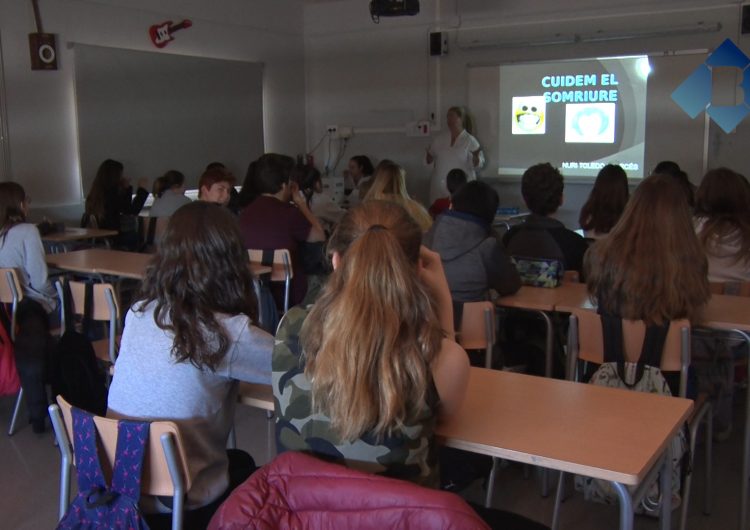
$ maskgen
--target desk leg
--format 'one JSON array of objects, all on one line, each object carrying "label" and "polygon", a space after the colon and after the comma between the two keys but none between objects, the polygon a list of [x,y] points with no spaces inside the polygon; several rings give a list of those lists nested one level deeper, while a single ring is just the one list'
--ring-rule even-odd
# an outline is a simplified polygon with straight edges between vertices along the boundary
[{"label": "desk leg", "polygon": [[619,498],[620,514],[620,530],[632,530],[634,522],[634,515],[632,502],[632,498],[628,489],[626,486],[618,482],[611,482]]},{"label": "desk leg", "polygon": [[[739,527],[741,530],[746,528],[745,524],[747,520],[748,502],[748,483],[750,480],[750,388],[746,393],[745,428],[743,444],[742,476],[741,491],[740,516]],[[747,344],[750,352],[750,336],[745,332],[738,329],[732,330],[741,336]]]},{"label": "desk leg", "polygon": [[545,354],[545,377],[551,378],[553,374],[553,359],[554,329],[551,317],[543,311],[538,311],[545,321],[546,329]]},{"label": "desk leg", "polygon": [[671,526],[672,502],[672,460],[671,439],[667,447],[663,461],[660,474],[661,505],[660,524],[660,530],[670,530]]}]

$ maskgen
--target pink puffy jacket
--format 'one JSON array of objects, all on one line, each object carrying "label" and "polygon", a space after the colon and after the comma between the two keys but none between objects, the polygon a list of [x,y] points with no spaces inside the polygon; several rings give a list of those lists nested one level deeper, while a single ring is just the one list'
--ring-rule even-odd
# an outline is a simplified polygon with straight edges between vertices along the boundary
[{"label": "pink puffy jacket", "polygon": [[285,452],[255,473],[232,493],[215,514],[209,526],[209,530],[336,529],[380,530],[385,529],[433,529],[458,530],[489,529],[478,516],[461,498],[451,493],[428,489],[403,481],[364,473],[319,460],[303,453]]}]

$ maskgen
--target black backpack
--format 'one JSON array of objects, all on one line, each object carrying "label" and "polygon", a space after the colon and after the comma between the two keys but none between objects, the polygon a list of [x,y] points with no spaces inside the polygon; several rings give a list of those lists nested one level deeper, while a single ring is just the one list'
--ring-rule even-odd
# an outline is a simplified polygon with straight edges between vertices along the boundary
[{"label": "black backpack", "polygon": [[52,372],[52,387],[54,395],[61,395],[73,406],[101,416],[106,415],[107,405],[107,391],[105,383],[105,375],[100,368],[91,342],[88,337],[93,303],[93,283],[86,282],[85,287],[84,314],[82,324],[82,333],[75,330],[70,287],[66,281],[63,285],[66,329],[58,344]]}]

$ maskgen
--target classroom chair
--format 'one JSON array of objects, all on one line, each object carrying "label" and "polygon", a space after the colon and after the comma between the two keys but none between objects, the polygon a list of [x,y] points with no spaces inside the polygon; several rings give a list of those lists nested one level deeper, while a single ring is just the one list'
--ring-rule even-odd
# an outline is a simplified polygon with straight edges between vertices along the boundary
[{"label": "classroom chair", "polygon": [[[580,360],[598,365],[604,363],[604,352],[602,328],[600,315],[594,311],[580,310],[571,314],[568,335],[568,355],[567,380],[579,381],[578,369]],[[690,323],[686,319],[671,322],[662,354],[661,370],[680,373],[678,397],[686,398],[688,371],[690,360]],[[705,439],[706,481],[704,513],[710,514],[710,499],[712,459],[712,409],[706,395],[701,395],[695,400],[693,413],[687,421],[690,433],[689,440],[690,461],[686,464],[692,469],[698,429],[702,421],[706,420]],[[641,321],[633,321],[623,320],[623,333],[624,353],[627,361],[635,361],[640,354],[646,330],[645,324]],[[681,508],[680,530],[685,530],[689,503],[692,475],[690,472],[685,478]],[[561,471],[554,506],[552,529],[557,529],[559,522],[559,512],[564,490],[564,480],[565,474]]]},{"label": "classroom chair", "polygon": [[459,329],[456,330],[456,340],[465,350],[485,350],[484,368],[491,368],[493,347],[495,342],[495,318],[494,305],[488,301],[468,302],[462,304],[462,312]]},{"label": "classroom chair", "polygon": [[248,254],[251,264],[266,266],[270,266],[272,268],[269,279],[272,282],[284,282],[284,297],[283,312],[286,313],[289,308],[291,281],[293,277],[293,270],[291,264],[291,257],[288,249],[263,250],[259,249],[248,249]]},{"label": "classroom chair", "polygon": [[[456,333],[456,340],[465,350],[485,350],[485,356],[484,367],[488,369],[492,368],[492,355],[496,337],[494,304],[488,301],[462,303],[460,326]],[[493,463],[489,477],[485,500],[485,507],[490,507],[494,489],[494,484],[500,459],[493,457]],[[454,302],[454,311],[458,303]]]},{"label": "classroom chair", "polygon": [[144,242],[140,252],[149,253],[154,253],[158,244],[162,237],[170,218],[169,216],[163,217],[145,217],[145,233]]},{"label": "classroom chair", "polygon": [[[91,311],[91,319],[95,322],[108,322],[106,338],[92,341],[92,345],[98,359],[113,366],[116,360],[120,339],[118,332],[120,311],[115,289],[110,283],[98,283],[93,285],[93,297]],[[70,306],[71,314],[66,316],[66,311],[63,311],[63,330],[65,327],[67,318],[84,315],[85,307],[85,295],[86,283],[79,281],[67,281],[71,294]],[[60,299],[61,307],[66,308],[65,291],[63,284],[58,280],[55,285]]]},{"label": "classroom chair", "polygon": [[[173,501],[172,522],[172,530],[182,529],[185,495],[191,486],[192,480],[184,453],[183,443],[178,426],[172,421],[159,421],[150,423],[149,439],[142,470],[141,495],[172,497]],[[71,405],[58,395],[57,403],[49,406],[49,411],[61,456],[59,510],[59,519],[63,518],[70,503],[70,494],[71,470],[74,465],[73,444],[74,439]],[[118,420],[109,418],[95,416],[94,420],[101,443],[104,474],[111,473],[116,448]],[[109,475],[105,480],[110,481]]]},{"label": "classroom chair", "polygon": [[709,282],[711,294],[731,295],[747,297],[750,296],[750,282],[729,281],[725,282]]}]

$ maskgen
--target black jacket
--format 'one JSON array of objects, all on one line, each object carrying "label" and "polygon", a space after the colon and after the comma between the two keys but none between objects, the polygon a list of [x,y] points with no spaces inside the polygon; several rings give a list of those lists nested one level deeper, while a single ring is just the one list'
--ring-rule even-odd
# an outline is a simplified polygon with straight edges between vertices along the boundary
[{"label": "black jacket", "polygon": [[586,240],[581,236],[568,229],[559,221],[552,218],[531,214],[524,223],[514,226],[505,235],[502,242],[510,255],[536,258],[557,259],[562,261],[566,270],[578,271],[583,281],[583,257],[588,247]]}]

